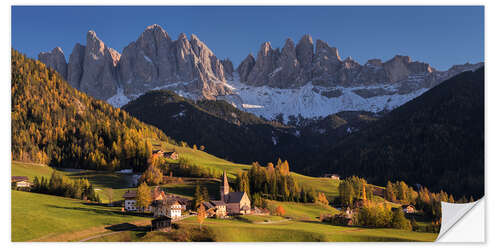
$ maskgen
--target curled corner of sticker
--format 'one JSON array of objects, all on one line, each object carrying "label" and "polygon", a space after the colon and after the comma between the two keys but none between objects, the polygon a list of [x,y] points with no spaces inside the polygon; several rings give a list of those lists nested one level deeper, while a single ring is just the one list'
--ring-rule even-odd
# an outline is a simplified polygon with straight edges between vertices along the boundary
[{"label": "curled corner of sticker", "polygon": [[441,208],[442,216],[440,232],[436,240],[437,241],[446,242],[442,238],[446,233],[475,207],[479,203],[484,199],[479,200],[474,202],[466,203],[455,203],[441,202]]}]

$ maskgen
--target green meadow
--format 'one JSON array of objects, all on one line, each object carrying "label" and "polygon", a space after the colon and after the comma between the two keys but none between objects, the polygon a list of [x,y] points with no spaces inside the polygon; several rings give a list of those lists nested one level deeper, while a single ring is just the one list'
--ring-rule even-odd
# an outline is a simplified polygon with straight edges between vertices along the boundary
[{"label": "green meadow", "polygon": [[[49,195],[18,191],[12,191],[12,241],[50,241],[54,240],[59,241],[75,240],[90,233],[105,229],[103,227],[126,222],[145,220],[144,217],[125,215],[120,212],[120,208],[116,207],[110,207],[94,204],[86,204],[84,201]],[[95,229],[86,233],[87,229]]]},{"label": "green meadow", "polygon": [[259,224],[254,222],[236,219],[229,219],[225,220],[217,219],[206,219],[202,226],[202,231],[200,232],[199,225],[195,217],[191,217],[179,222],[179,229],[168,232],[122,232],[115,234],[92,239],[92,241],[173,241],[180,240],[201,241],[242,242],[345,242],[372,241],[378,242],[391,241],[434,241],[438,234],[424,233],[393,229],[381,229],[341,226],[335,226],[314,221],[287,221],[275,223]]},{"label": "green meadow", "polygon": [[[87,204],[83,201],[54,196],[16,191],[12,191],[12,241],[75,241],[84,239],[88,241],[433,241],[437,234],[415,232],[402,230],[337,226],[321,223],[319,219],[321,215],[339,213],[335,208],[319,204],[269,201],[270,210],[281,205],[285,211],[284,217],[247,215],[229,220],[206,219],[201,232],[195,217],[188,218],[178,223],[179,229],[169,233],[159,232],[149,232],[148,227],[132,231],[113,231],[106,227],[127,223],[149,225],[151,218],[121,214],[120,208],[94,204]],[[105,204],[109,201],[103,189],[113,188],[113,201],[121,201],[123,193],[130,189],[130,174],[87,170],[77,171],[64,171],[60,169],[56,171],[71,178],[87,178],[92,184]],[[201,166],[228,172],[229,178],[234,178],[238,172],[248,170],[250,165],[236,164],[192,148],[175,146],[162,142],[157,142],[155,149],[160,147],[164,150],[175,150],[182,156]],[[317,191],[325,193],[329,201],[338,195],[338,180],[305,176],[296,173],[292,173],[299,183],[313,188]],[[45,165],[18,162],[12,161],[12,175],[28,176],[32,181],[35,176],[50,177],[54,169]],[[168,192],[192,198],[196,182],[190,182],[161,185]],[[210,196],[217,198],[220,182],[211,180],[199,180],[199,185],[208,189]],[[26,223],[25,218],[30,218],[30,222]],[[382,202],[382,198],[376,197]]]}]

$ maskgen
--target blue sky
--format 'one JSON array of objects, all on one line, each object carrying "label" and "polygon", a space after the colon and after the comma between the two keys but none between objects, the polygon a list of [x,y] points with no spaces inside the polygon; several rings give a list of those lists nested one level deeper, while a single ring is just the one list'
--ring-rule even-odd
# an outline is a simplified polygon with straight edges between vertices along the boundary
[{"label": "blue sky", "polygon": [[484,61],[484,8],[479,6],[471,7],[339,7],[332,6],[308,7],[285,7],[281,6],[259,7],[220,7],[216,6],[194,7],[185,6],[181,7],[168,6],[132,7],[100,6],[93,7],[13,6],[12,11],[12,47],[34,58],[42,51],[47,51],[57,46],[62,47],[68,59],[75,42],[85,44],[85,33],[91,29],[109,46],[121,52],[124,47],[138,38],[146,26],[157,23],[162,26],[172,38],[176,39],[180,33],[195,34],[211,48],[219,58],[230,58],[236,66],[250,53],[256,55],[261,44],[266,41],[270,41],[273,47],[282,47],[286,38],[290,37],[296,42],[305,34],[310,34],[314,40],[320,39],[338,48],[342,58],[351,56],[363,65],[370,58],[380,58],[385,61],[397,54],[407,55],[416,61],[424,61],[441,70],[446,69],[455,64]]}]

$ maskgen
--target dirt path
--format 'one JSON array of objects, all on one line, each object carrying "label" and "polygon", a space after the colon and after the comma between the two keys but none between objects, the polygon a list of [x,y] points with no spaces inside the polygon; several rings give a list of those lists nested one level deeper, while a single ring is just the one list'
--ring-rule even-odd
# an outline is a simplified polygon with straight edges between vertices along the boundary
[{"label": "dirt path", "polygon": [[102,234],[97,235],[90,237],[80,240],[78,241],[81,242],[85,242],[93,239],[100,238],[102,237],[111,235],[119,233],[126,231],[126,230],[122,231],[118,231]]},{"label": "dirt path", "polygon": [[344,230],[339,232],[354,232],[359,231],[363,231],[366,229],[360,228],[355,228],[357,229]]},{"label": "dirt path", "polygon": [[[40,237],[35,239],[29,240],[29,242],[61,242],[78,241],[83,238],[89,238],[97,236],[99,237],[111,231],[105,228],[110,226],[105,224],[105,226],[101,226],[89,228],[79,231],[71,232],[56,234],[51,234]],[[139,220],[137,221],[129,222],[137,226],[143,226],[149,224],[151,220]],[[116,232],[111,232],[114,233]]]},{"label": "dirt path", "polygon": [[[130,227],[121,229],[122,230],[116,231],[95,235],[79,240],[79,242],[83,242],[106,236],[107,236],[119,233],[126,231],[133,231],[137,230],[137,227],[146,225],[150,223],[150,221],[145,221],[147,222],[141,221],[139,221],[135,223],[130,223],[131,225]],[[171,221],[174,222],[180,221],[189,217],[192,217],[192,215],[189,215],[184,217]]]},{"label": "dirt path", "polygon": [[274,221],[269,221],[265,222],[267,221],[259,222],[253,222],[253,224],[273,224],[285,222],[291,221],[291,219],[286,219],[282,220]]}]

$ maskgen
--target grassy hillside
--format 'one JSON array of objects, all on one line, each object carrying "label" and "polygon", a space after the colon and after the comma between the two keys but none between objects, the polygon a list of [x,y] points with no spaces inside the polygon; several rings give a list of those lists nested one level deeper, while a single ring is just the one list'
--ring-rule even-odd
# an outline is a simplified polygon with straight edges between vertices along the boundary
[{"label": "grassy hillside", "polygon": [[[227,171],[229,179],[235,179],[238,172],[248,170],[252,167],[245,164],[237,164],[217,157],[200,150],[195,150],[188,147],[182,147],[164,142],[154,140],[153,143],[153,148],[158,149],[160,148],[167,151],[170,151],[174,150],[178,152],[180,156],[191,160],[201,166],[210,168],[214,168],[223,171]],[[299,183],[309,187],[313,187],[316,191],[325,193],[328,199],[332,199],[338,196],[338,189],[339,181],[326,178],[311,177],[295,173],[292,173],[293,177],[296,178]]]},{"label": "grassy hillside", "polygon": [[285,211],[285,217],[291,218],[295,220],[306,221],[319,221],[319,217],[323,214],[323,215],[328,214],[335,214],[339,212],[338,210],[332,207],[319,204],[311,203],[303,203],[287,202],[273,201],[269,201],[269,206],[271,210],[278,206],[282,206]]},{"label": "grassy hillside", "polygon": [[[55,169],[51,167],[44,164],[29,163],[16,161],[12,161],[11,174],[13,176],[26,176],[32,181],[35,176],[49,178]],[[70,173],[69,172],[59,171],[56,172],[66,175]]]},{"label": "grassy hillside", "polygon": [[291,241],[296,242],[303,241],[307,242],[362,241],[434,241],[438,234],[424,233],[393,229],[377,229],[356,227],[334,226],[317,222],[309,221],[292,221],[264,224],[256,224],[250,221],[238,220],[228,220],[206,219],[203,225],[203,231],[199,232],[199,226],[196,218],[192,217],[179,222],[180,229],[175,232],[166,233],[162,232],[125,232],[97,238],[91,241],[164,241],[187,240],[198,241],[202,240],[207,241],[213,241],[262,242]]},{"label": "grassy hillside", "polygon": [[[12,191],[12,241],[25,241],[34,240],[39,241],[54,240],[59,241],[76,240],[80,237],[84,237],[104,230],[105,226],[133,221],[143,220],[145,218],[126,215],[122,215],[119,208],[112,208],[90,204],[85,204],[83,201],[55,196],[17,191]],[[84,231],[91,228],[93,230]]]}]

